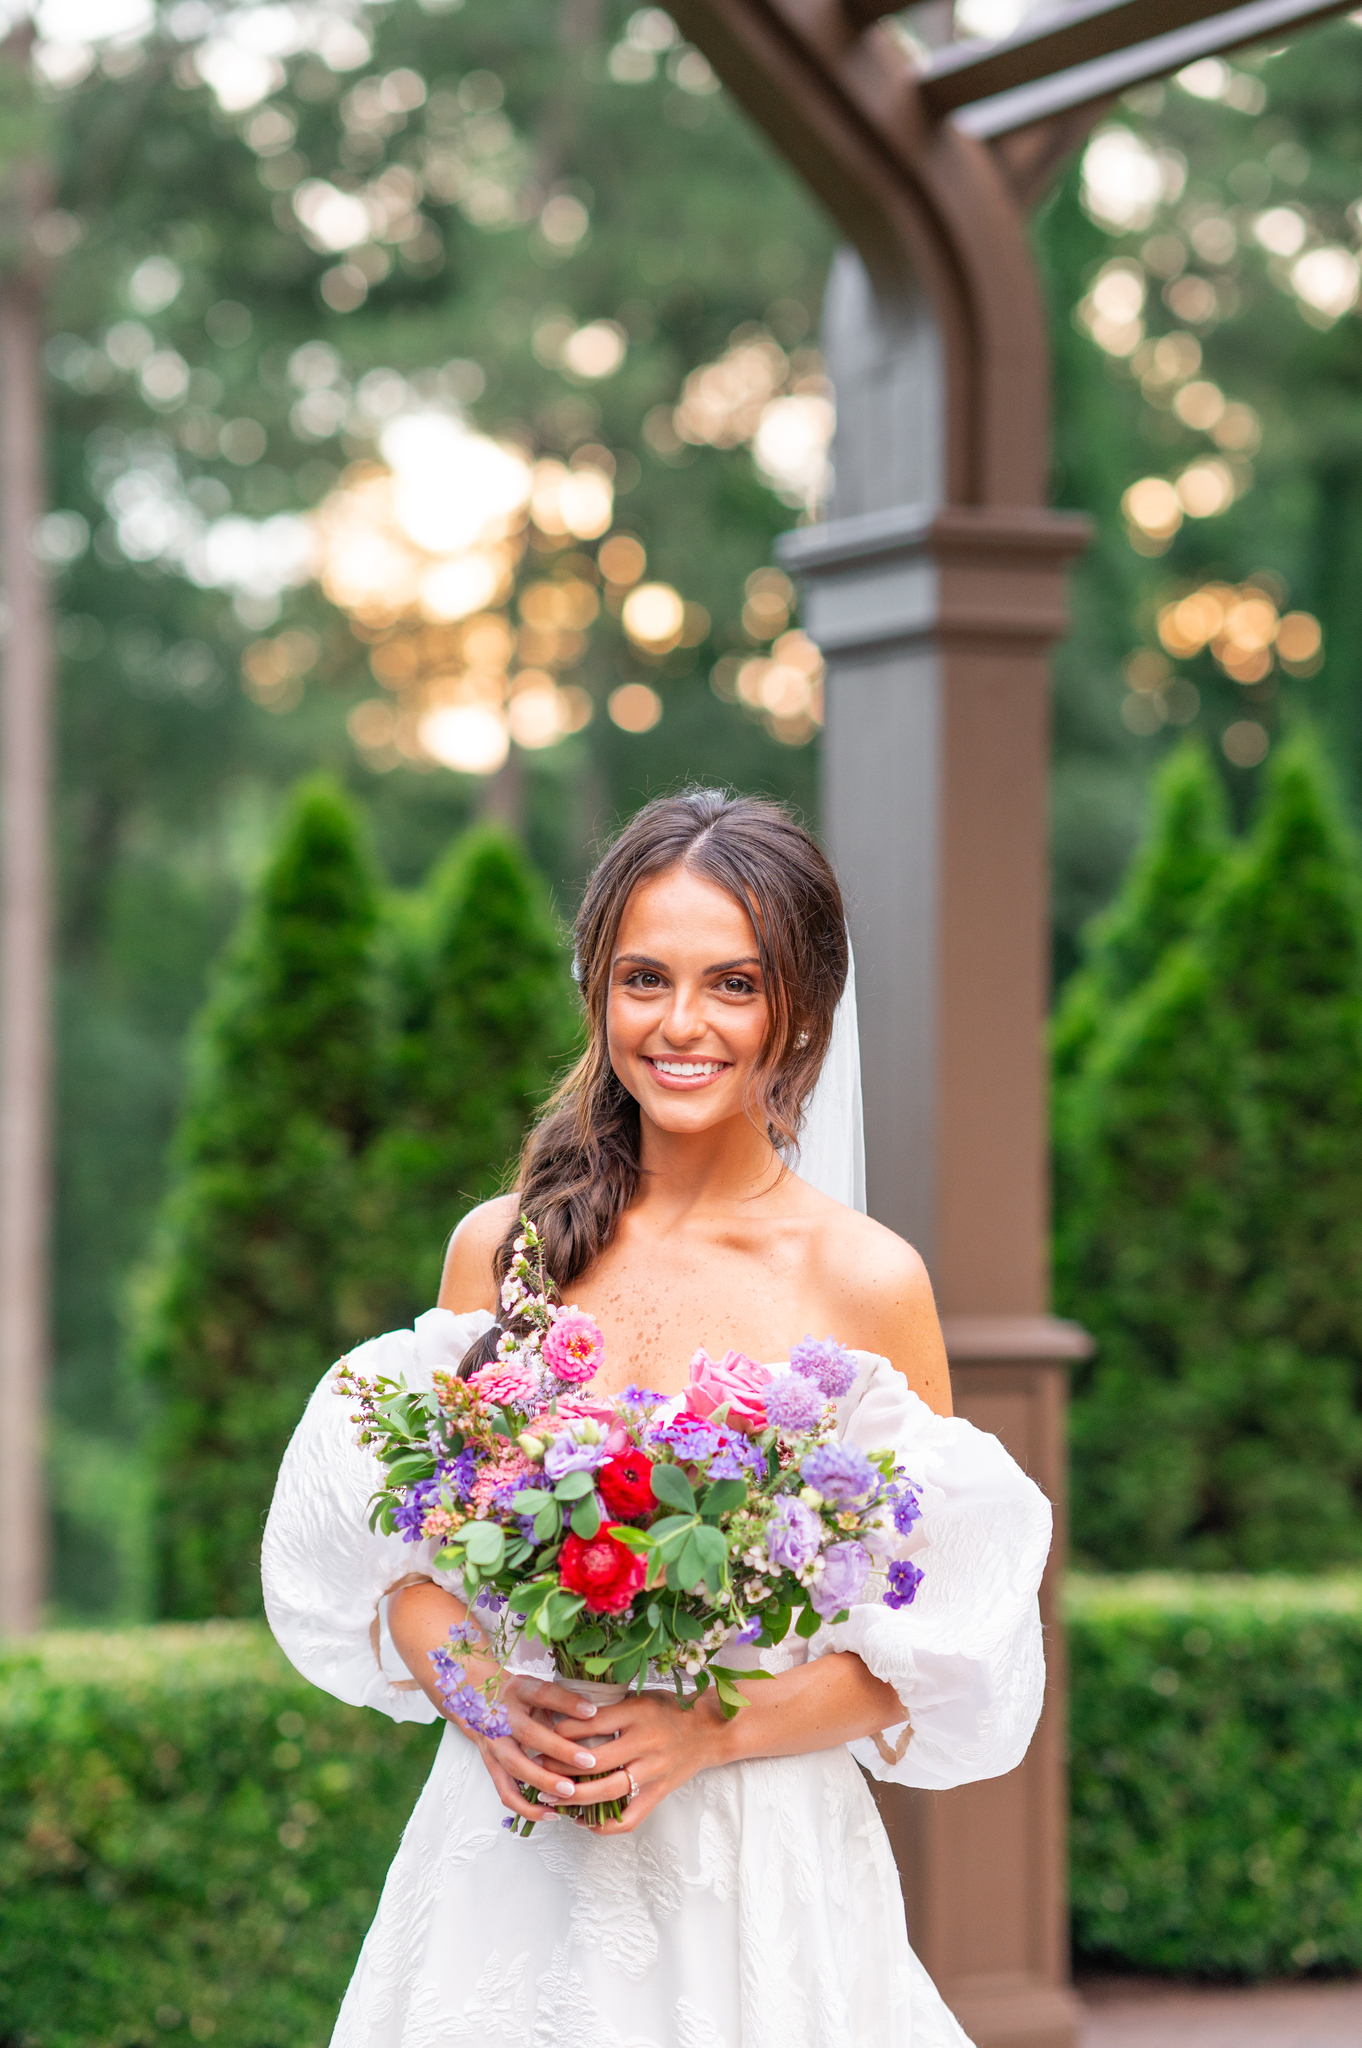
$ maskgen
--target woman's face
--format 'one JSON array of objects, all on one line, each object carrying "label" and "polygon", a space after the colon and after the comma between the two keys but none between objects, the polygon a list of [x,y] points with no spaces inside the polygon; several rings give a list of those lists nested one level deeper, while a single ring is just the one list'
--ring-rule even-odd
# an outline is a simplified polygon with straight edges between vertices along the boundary
[{"label": "woman's face", "polygon": [[678,1134],[702,1131],[727,1118],[744,1114],[746,1091],[767,1037],[768,1011],[753,925],[745,909],[721,887],[680,867],[638,885],[628,901],[616,940],[607,1010],[608,1047],[614,1072],[656,1127]]}]

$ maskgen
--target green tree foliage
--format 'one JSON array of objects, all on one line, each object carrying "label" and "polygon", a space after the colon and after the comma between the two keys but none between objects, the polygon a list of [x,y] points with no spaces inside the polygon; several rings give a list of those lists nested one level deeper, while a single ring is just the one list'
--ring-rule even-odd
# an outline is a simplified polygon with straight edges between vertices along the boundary
[{"label": "green tree foliage", "polygon": [[403,921],[397,978],[401,1028],[389,1121],[367,1165],[370,1235],[376,1254],[369,1318],[374,1327],[392,1327],[430,1306],[436,1297],[444,1244],[462,1213],[504,1186],[526,1127],[573,1042],[575,1006],[561,946],[540,881],[515,841],[498,825],[476,827],[455,844]]},{"label": "green tree foliage", "polygon": [[1315,744],[1301,736],[1281,751],[1253,837],[1216,888],[1191,939],[1172,946],[1151,978],[1112,1013],[1068,1093],[1056,1265],[1059,1298],[1098,1338],[1098,1357],[1079,1379],[1074,1406],[1075,1524],[1080,1551],[1110,1566],[1186,1563],[1207,1567],[1314,1566],[1362,1554],[1362,982],[1358,863]]},{"label": "green tree foliage", "polygon": [[1188,740],[1170,754],[1155,778],[1150,832],[1131,863],[1116,899],[1085,931],[1083,963],[1066,985],[1054,1019],[1052,1045],[1056,1080],[1067,1079],[1081,1067],[1105,1016],[1148,978],[1170,947],[1189,933],[1208,884],[1222,866],[1229,844],[1223,785],[1202,744]]},{"label": "green tree foliage", "polygon": [[177,1173],[153,1269],[146,1275],[134,1366],[154,1409],[150,1445],[156,1482],[153,1533],[157,1608],[184,1617],[257,1611],[259,1528],[282,1450],[311,1385],[354,1334],[346,1320],[361,1152],[374,1130],[380,1055],[374,983],[375,887],[353,811],[333,787],[317,781],[300,790],[202,1023],[177,1155]]}]

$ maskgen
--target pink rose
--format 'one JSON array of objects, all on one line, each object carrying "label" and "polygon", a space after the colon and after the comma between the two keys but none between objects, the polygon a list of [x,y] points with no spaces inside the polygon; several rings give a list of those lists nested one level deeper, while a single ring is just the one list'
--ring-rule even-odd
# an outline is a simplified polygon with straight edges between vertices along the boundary
[{"label": "pink rose", "polygon": [[543,1341],[542,1352],[544,1362],[558,1378],[571,1384],[584,1384],[592,1378],[603,1360],[604,1345],[602,1332],[593,1318],[577,1309],[568,1309],[558,1315]]},{"label": "pink rose", "polygon": [[762,1391],[773,1376],[770,1368],[730,1349],[720,1362],[712,1361],[702,1346],[695,1354],[690,1365],[691,1379],[685,1395],[687,1409],[703,1419],[728,1403],[727,1422],[735,1429],[753,1433],[765,1427],[767,1420]]},{"label": "pink rose", "polygon": [[469,1383],[480,1399],[497,1405],[510,1406],[522,1412],[531,1412],[537,1403],[536,1389],[531,1377],[522,1367],[494,1361],[470,1376]]}]

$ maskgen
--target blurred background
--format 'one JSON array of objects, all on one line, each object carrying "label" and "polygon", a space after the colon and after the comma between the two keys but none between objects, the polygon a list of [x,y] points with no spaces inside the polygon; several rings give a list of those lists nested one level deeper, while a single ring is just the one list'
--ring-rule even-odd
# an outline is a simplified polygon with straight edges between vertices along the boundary
[{"label": "blurred background", "polygon": [[[64,1627],[257,1615],[259,1512],[305,1393],[340,1349],[430,1304],[448,1230],[501,1176],[576,1032],[562,937],[601,839],[647,797],[691,779],[779,796],[816,826],[822,667],[773,544],[826,500],[834,417],[817,331],[833,228],[662,11],[599,0],[288,0],[290,4],[45,0],[4,49],[0,158],[51,166],[39,217],[46,506],[36,533],[53,594],[58,686],[57,1159],[49,1620]],[[1056,502],[1093,518],[1055,671],[1053,807],[1057,1304],[1100,1340],[1075,1392],[1076,1885],[1085,1953],[1141,1966],[1246,1975],[1362,1964],[1362,1847],[1334,1748],[1362,1658],[1352,1566],[1362,1555],[1362,944],[1354,822],[1362,775],[1362,16],[1133,92],[1106,114],[1034,219],[1055,354]],[[240,1800],[218,1691],[232,1662],[262,1743],[258,1836],[293,1863],[363,1770],[364,1741],[235,1637],[167,1638],[157,1784],[206,1811]],[[248,2044],[311,2040],[371,1895],[340,1883],[314,1962],[236,2032],[212,1997],[192,2012],[170,1959],[147,2013],[67,2032],[25,2007],[5,2042],[137,2042],[183,2024]],[[1193,1719],[1229,1712],[1200,1848],[1145,1811]],[[117,1855],[59,1819],[39,1845],[75,1918],[115,1912]],[[1288,1745],[1329,1817],[1245,1818],[1261,1755]],[[958,31],[1003,35],[1026,11],[1016,0],[959,0]],[[107,1730],[86,1756],[91,1814],[122,1767]],[[276,1930],[330,1892],[277,1875]],[[1221,1573],[1296,1573],[1260,1601],[1248,1579],[1203,1613]],[[317,1783],[294,1798],[305,1726],[317,1728]],[[370,1746],[376,1814],[400,1762]],[[127,1698],[152,1685],[128,1636]],[[33,1692],[66,1684],[77,1635]],[[223,1780],[176,1778],[191,1747]],[[907,8],[894,31],[926,36],[932,9]]]}]

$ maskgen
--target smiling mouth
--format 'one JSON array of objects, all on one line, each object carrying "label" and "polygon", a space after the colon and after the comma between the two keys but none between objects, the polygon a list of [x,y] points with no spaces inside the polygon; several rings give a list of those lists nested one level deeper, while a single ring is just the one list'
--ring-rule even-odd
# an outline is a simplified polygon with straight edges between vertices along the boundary
[{"label": "smiling mouth", "polygon": [[644,1056],[645,1062],[663,1082],[673,1085],[700,1085],[727,1071],[731,1063],[723,1061],[662,1059],[655,1056]]}]

